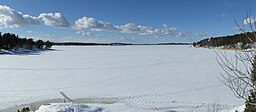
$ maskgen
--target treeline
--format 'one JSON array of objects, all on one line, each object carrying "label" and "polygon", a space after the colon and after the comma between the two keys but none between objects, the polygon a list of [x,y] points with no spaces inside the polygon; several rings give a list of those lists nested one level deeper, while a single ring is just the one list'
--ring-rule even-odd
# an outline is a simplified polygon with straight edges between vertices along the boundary
[{"label": "treeline", "polygon": [[132,45],[129,43],[88,43],[74,42],[63,42],[57,43],[59,42],[54,42],[53,45],[68,46],[108,46],[121,45],[119,46],[124,45]]},{"label": "treeline", "polygon": [[204,39],[197,42],[195,42],[194,41],[193,46],[198,47],[214,47],[231,48],[238,48],[245,49],[250,48],[252,43],[248,38],[249,36],[251,40],[255,41],[256,39],[252,32],[249,32],[245,33],[237,34],[229,36],[213,37]]},{"label": "treeline", "polygon": [[0,49],[9,50],[27,49],[31,50],[35,48],[40,49],[50,49],[52,46],[52,42],[48,41],[45,42],[41,40],[34,41],[34,40],[30,38],[31,39],[23,38],[19,38],[19,36],[14,34],[9,33],[5,33],[2,35],[0,31]]},{"label": "treeline", "polygon": [[113,43],[88,43],[72,42],[63,42],[61,43],[53,43],[53,45],[68,46],[118,46],[133,45],[190,45],[193,43],[164,43],[148,44],[140,44],[124,43],[117,43],[119,42]]}]

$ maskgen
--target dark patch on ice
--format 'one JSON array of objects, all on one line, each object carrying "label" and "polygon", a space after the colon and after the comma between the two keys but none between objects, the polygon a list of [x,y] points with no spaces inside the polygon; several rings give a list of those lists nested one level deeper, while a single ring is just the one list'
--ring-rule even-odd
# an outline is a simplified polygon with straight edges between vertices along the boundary
[{"label": "dark patch on ice", "polygon": [[99,107],[95,110],[90,112],[102,112],[103,110],[103,108],[101,107]]},{"label": "dark patch on ice", "polygon": [[167,112],[178,112],[174,110],[166,110],[168,111],[164,111]]},{"label": "dark patch on ice", "polygon": [[1,50],[0,48],[0,55],[39,55],[43,52],[54,51],[59,51],[54,49],[40,50],[42,49],[36,50]]},{"label": "dark patch on ice", "polygon": [[86,105],[80,105],[80,108],[88,108],[90,106]]}]

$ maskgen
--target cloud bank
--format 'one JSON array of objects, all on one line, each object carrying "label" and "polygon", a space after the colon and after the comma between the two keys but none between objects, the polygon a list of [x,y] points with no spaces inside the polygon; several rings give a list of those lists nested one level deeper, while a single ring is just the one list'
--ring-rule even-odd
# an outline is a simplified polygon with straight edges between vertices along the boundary
[{"label": "cloud bank", "polygon": [[[128,23],[121,25],[114,25],[110,23],[99,20],[95,18],[88,17],[84,17],[75,21],[74,26],[73,24],[73,29],[78,31],[76,33],[86,36],[91,35],[91,31],[102,32],[100,31],[114,32],[131,34],[135,34],[139,35],[148,36],[160,37],[172,35],[176,35],[177,33],[177,29],[173,27],[173,28],[169,27],[168,25],[164,24],[162,28],[154,28],[149,26],[139,25],[138,25],[134,23]],[[65,16],[60,13],[42,13],[37,17],[32,16],[25,14],[25,15],[7,6],[0,5],[0,27],[3,28],[12,28],[25,26],[32,25],[39,25],[41,21],[42,22],[47,26],[55,27],[60,28],[64,28],[71,27],[71,25],[65,17]]]},{"label": "cloud bank", "polygon": [[158,29],[149,26],[137,25],[134,23],[129,23],[122,25],[114,25],[110,23],[95,19],[95,18],[84,17],[79,19],[75,22],[75,23],[73,27],[74,29],[79,31],[80,32],[86,31],[84,32],[93,31],[103,31],[114,32],[125,33],[129,33],[141,35],[152,36],[158,37],[163,36],[174,35],[177,33],[177,29],[176,28],[172,28],[165,24],[164,23],[163,28]]},{"label": "cloud bank", "polygon": [[21,12],[16,11],[8,6],[0,5],[0,27],[3,28],[12,28],[25,26],[32,25],[39,25],[42,20],[46,26],[59,27],[70,27],[70,24],[64,16],[60,13],[43,13],[41,14],[37,17],[31,16],[26,14],[22,14]]},{"label": "cloud bank", "polygon": [[[141,25],[139,25],[135,23],[127,23],[116,25],[110,23],[105,21],[99,20],[97,18],[87,17],[83,17],[78,19],[71,24],[66,18],[65,16],[60,13],[41,13],[38,17],[29,15],[28,14],[24,14],[13,9],[7,6],[1,5],[0,6],[0,28],[13,28],[26,26],[31,25],[40,25],[41,21],[45,26],[48,26],[58,28],[71,28],[78,34],[85,36],[96,36],[91,33],[96,32],[113,32],[123,34],[133,34],[141,36],[150,37],[170,37],[182,39],[182,38],[193,37],[202,37],[208,34],[207,33],[207,32],[190,33],[182,32],[178,31],[176,27],[169,27],[169,26],[165,24],[160,28],[155,28],[151,26]],[[244,19],[255,23],[255,19],[247,18],[249,19]],[[127,40],[131,41],[126,37],[122,37],[121,40]],[[29,34],[33,33],[32,31],[28,31]]]},{"label": "cloud bank", "polygon": [[7,6],[0,5],[0,26],[3,28],[11,28],[24,26],[31,25],[39,25],[40,21],[35,17],[29,15],[25,15],[20,12],[16,11],[11,8]]}]

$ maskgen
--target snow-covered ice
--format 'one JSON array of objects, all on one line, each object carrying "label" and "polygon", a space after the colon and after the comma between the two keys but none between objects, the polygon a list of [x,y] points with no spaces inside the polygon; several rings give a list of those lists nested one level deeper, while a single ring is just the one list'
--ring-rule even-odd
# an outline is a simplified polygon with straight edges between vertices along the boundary
[{"label": "snow-covered ice", "polygon": [[[62,98],[59,92],[62,91],[73,99],[78,98],[87,98],[96,99],[95,106],[101,106],[105,109],[109,109],[113,112],[117,112],[121,110],[127,110],[127,112],[142,111],[190,111],[203,112],[207,109],[216,108],[222,110],[224,109],[228,111],[233,108],[242,105],[243,101],[236,98],[230,90],[219,81],[221,69],[216,61],[216,55],[213,49],[195,48],[188,46],[96,46],[85,46],[81,47],[73,46],[68,47],[60,46],[53,46],[55,50],[51,51],[42,52],[38,54],[24,55],[0,55],[0,109],[22,104],[28,104],[33,102],[58,98]],[[108,104],[104,104],[99,100],[103,98],[109,99],[113,103]],[[232,56],[233,51],[226,51],[227,55]]]}]

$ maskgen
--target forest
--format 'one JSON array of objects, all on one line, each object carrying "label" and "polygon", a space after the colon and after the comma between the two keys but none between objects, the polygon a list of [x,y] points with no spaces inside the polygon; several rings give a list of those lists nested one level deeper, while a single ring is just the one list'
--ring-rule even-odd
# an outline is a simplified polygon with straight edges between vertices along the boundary
[{"label": "forest", "polygon": [[2,35],[0,31],[0,49],[7,50],[18,50],[25,49],[29,50],[42,49],[50,49],[52,46],[52,42],[48,41],[44,42],[43,40],[39,40],[35,41],[33,39],[29,38],[30,39],[24,38],[19,38],[19,36],[11,33],[5,33]]},{"label": "forest", "polygon": [[[245,32],[247,33],[243,33],[232,35],[227,36],[213,37],[204,39],[197,42],[195,42],[194,41],[193,46],[198,47],[208,47],[206,48],[215,47],[229,48],[233,48],[246,49],[251,48],[252,42],[249,40],[255,41],[256,39],[253,32]],[[250,38],[250,39],[248,38],[249,36]]]}]

